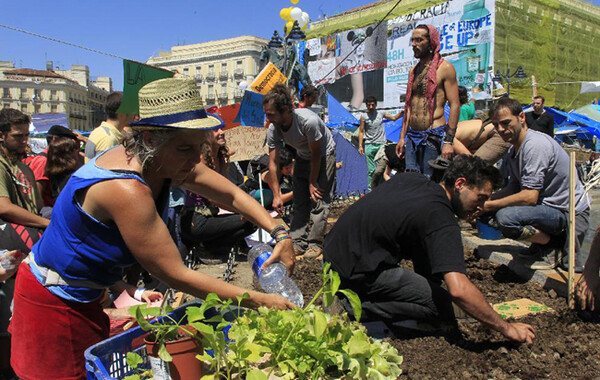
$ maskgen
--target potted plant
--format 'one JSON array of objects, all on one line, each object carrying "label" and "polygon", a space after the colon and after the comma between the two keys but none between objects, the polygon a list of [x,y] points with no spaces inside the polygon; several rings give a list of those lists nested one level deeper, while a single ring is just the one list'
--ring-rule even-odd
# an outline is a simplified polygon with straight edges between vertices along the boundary
[{"label": "potted plant", "polygon": [[187,323],[187,316],[182,316],[178,321],[168,314],[172,311],[172,307],[149,307],[145,304],[132,307],[130,312],[136,319],[142,330],[150,332],[145,340],[147,353],[155,379],[198,379],[203,375],[202,364],[195,357],[203,352],[201,341],[195,328]]}]

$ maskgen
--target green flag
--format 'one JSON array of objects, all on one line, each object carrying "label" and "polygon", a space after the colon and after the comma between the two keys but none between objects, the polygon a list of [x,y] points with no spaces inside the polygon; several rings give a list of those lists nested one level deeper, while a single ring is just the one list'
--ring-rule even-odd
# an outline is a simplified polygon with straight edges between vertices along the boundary
[{"label": "green flag", "polygon": [[122,101],[117,113],[126,114],[139,114],[138,91],[146,84],[154,81],[160,79],[173,77],[175,73],[170,71],[130,60],[123,60],[124,75],[123,94]]}]

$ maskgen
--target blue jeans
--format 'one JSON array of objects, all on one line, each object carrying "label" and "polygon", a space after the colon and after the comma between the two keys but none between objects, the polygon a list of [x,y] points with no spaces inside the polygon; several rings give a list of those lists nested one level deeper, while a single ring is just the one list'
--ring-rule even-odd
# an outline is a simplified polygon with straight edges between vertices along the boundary
[{"label": "blue jeans", "polygon": [[557,209],[544,205],[538,205],[534,206],[511,206],[500,209],[496,213],[495,218],[503,235],[512,239],[518,239],[521,235],[525,226],[531,226],[549,235],[554,236],[561,235],[566,231],[567,225],[567,218],[566,213]]},{"label": "blue jeans", "polygon": [[423,173],[426,177],[431,178],[434,170],[428,164],[428,160],[435,160],[440,155],[441,151],[439,144],[434,143],[428,139],[424,145],[416,145],[410,138],[406,138],[405,149],[405,153],[406,171],[417,171]]}]

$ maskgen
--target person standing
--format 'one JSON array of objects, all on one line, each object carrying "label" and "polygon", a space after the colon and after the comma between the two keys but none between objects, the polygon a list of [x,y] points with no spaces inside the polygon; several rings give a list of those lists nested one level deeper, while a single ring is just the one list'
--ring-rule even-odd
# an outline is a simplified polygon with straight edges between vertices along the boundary
[{"label": "person standing", "polygon": [[458,89],[459,92],[460,110],[459,122],[473,119],[475,116],[475,106],[473,101],[469,98],[467,89],[463,86],[459,86]]},{"label": "person standing", "polygon": [[114,146],[122,143],[123,139],[122,129],[119,122],[117,112],[120,106],[122,98],[122,92],[113,92],[107,96],[107,98],[104,109],[107,116],[106,120],[93,130],[88,138],[85,149],[85,156],[86,162],[92,159],[99,153]]},{"label": "person standing", "polygon": [[[455,67],[440,56],[440,35],[435,26],[421,24],[414,29],[411,39],[411,44],[415,57],[420,61],[410,70],[406,98],[406,113],[400,138],[397,145],[396,151],[399,157],[406,157],[406,171],[418,171],[430,178],[434,170],[428,166],[428,161],[436,159],[440,154],[446,159],[451,159],[454,150],[453,146],[460,110]],[[450,107],[450,114],[447,122],[443,111],[447,101]]]},{"label": "person standing", "polygon": [[383,123],[384,119],[394,121],[398,120],[402,116],[403,111],[393,115],[388,114],[377,110],[377,99],[373,96],[368,96],[365,102],[367,110],[366,117],[361,115],[360,120],[358,139],[358,150],[361,155],[365,155],[368,173],[368,191],[370,191],[373,174],[376,168],[376,164],[374,159],[378,151],[382,148],[386,141],[385,129]]},{"label": "person standing", "polygon": [[[304,257],[317,257],[321,254],[326,222],[333,193],[335,181],[336,164],[335,143],[331,132],[314,112],[307,109],[293,109],[292,98],[287,88],[283,85],[277,85],[263,97],[263,106],[266,116],[271,123],[267,135],[267,144],[269,148],[269,186],[273,192],[273,208],[281,212],[283,208],[282,194],[278,180],[279,150],[284,148],[284,143],[294,148],[297,154],[293,176],[293,211],[290,230],[296,254],[304,253]],[[313,222],[312,227],[308,230],[309,221]]]},{"label": "person standing", "polygon": [[553,116],[546,112],[544,108],[544,104],[545,100],[543,96],[535,96],[533,100],[533,110],[529,112],[525,113],[527,125],[530,129],[544,133],[553,138],[554,136],[554,120]]}]

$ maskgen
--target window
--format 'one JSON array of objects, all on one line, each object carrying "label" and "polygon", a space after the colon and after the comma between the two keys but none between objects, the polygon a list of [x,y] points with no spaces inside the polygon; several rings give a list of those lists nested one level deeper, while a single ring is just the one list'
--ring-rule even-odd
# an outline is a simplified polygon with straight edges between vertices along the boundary
[{"label": "window", "polygon": [[22,99],[26,99],[27,97],[27,89],[25,88],[21,88],[20,91],[20,98]]},{"label": "window", "polygon": [[27,104],[22,104],[21,107],[21,112],[26,113],[27,113],[28,109],[28,108]]},{"label": "window", "polygon": [[55,105],[51,105],[51,112],[53,113],[57,113],[58,111],[58,106],[54,104]]},{"label": "window", "polygon": [[42,100],[42,95],[41,97],[42,91],[39,89],[35,89],[34,92],[34,96],[36,100]]},{"label": "window", "polygon": [[183,69],[183,73],[184,75],[188,75],[189,73],[189,69],[188,67],[184,67]]},{"label": "window", "polygon": [[243,61],[241,60],[237,60],[236,62],[236,66],[239,68],[241,68],[242,64],[243,66]]},{"label": "window", "polygon": [[3,97],[6,98],[11,98],[10,89],[8,88],[3,88]]},{"label": "window", "polygon": [[51,90],[51,100],[58,100],[57,91],[58,90]]},{"label": "window", "polygon": [[4,109],[9,108],[10,108],[10,103],[4,103],[3,106]]},{"label": "window", "polygon": [[35,104],[35,109],[34,113],[37,114],[41,113],[41,105],[39,104]]}]

